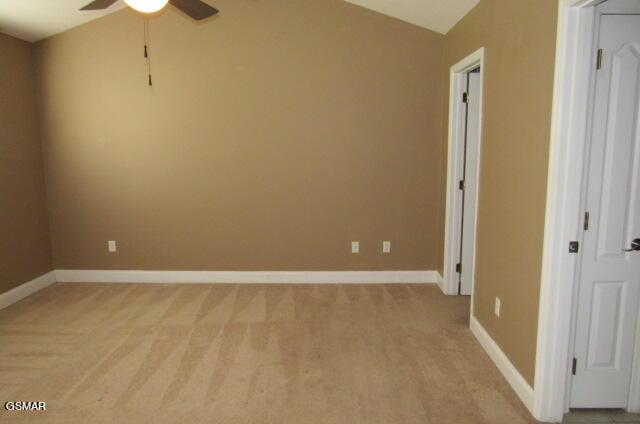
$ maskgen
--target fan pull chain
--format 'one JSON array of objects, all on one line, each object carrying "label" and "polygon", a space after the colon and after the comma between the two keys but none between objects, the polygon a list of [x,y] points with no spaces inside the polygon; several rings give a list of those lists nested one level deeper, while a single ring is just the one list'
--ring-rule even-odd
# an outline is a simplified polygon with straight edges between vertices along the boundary
[{"label": "fan pull chain", "polygon": [[150,54],[150,42],[149,29],[148,18],[144,18],[144,57],[147,61],[148,71],[148,82],[149,86],[152,86],[151,61]]}]

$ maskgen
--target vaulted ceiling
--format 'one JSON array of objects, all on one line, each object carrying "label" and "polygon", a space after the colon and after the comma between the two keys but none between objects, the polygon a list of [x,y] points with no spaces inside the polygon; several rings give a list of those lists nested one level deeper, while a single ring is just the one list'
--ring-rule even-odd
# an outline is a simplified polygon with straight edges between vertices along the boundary
[{"label": "vaulted ceiling", "polygon": [[480,0],[345,0],[347,1],[392,17],[441,33],[445,34],[475,6],[479,3]]},{"label": "vaulted ceiling", "polygon": [[[0,32],[32,42],[42,39],[122,9],[126,5],[120,0],[106,11],[79,12],[79,8],[85,5],[90,0],[1,0],[0,5]],[[441,33],[445,33],[450,29],[480,1],[478,0],[345,0],[352,3],[426,28]]]},{"label": "vaulted ceiling", "polygon": [[82,12],[78,9],[86,4],[91,0],[0,0],[0,32],[31,42],[37,41],[114,12],[125,7],[125,3],[121,0],[107,10],[103,11]]}]

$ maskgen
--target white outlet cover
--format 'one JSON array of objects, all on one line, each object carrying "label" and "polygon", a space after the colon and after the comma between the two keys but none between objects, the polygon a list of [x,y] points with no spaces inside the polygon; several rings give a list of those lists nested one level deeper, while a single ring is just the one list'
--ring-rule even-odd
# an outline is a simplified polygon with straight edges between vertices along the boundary
[{"label": "white outlet cover", "polygon": [[495,308],[494,312],[496,316],[497,317],[499,318],[500,317],[501,309],[501,299],[497,297],[495,299]]},{"label": "white outlet cover", "polygon": [[351,246],[351,252],[354,253],[359,253],[359,242],[357,241],[352,241]]},{"label": "white outlet cover", "polygon": [[108,242],[108,251],[111,252],[116,252],[117,250],[117,246],[116,241],[112,240],[111,240],[109,241]]},{"label": "white outlet cover", "polygon": [[383,253],[390,253],[391,249],[391,242],[389,241],[383,241]]}]

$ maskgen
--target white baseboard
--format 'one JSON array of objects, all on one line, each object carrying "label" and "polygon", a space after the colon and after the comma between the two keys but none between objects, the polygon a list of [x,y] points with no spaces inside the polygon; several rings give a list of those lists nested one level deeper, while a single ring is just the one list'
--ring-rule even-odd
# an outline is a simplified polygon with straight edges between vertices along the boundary
[{"label": "white baseboard", "polygon": [[32,280],[14,288],[4,293],[0,294],[0,310],[5,308],[40,290],[41,290],[56,282],[56,275],[55,271],[51,271]]},{"label": "white baseboard", "polygon": [[476,318],[472,316],[470,322],[470,327],[471,331],[497,367],[506,379],[521,400],[533,416],[534,394],[534,390],[522,376],[497,344],[490,336]]},{"label": "white baseboard", "polygon": [[96,283],[271,283],[358,284],[404,283],[438,283],[438,271],[151,271],[129,270],[55,270],[56,281],[61,282]]},{"label": "white baseboard", "polygon": [[438,286],[443,293],[445,293],[445,288],[443,276],[437,271],[435,271],[436,273],[436,282]]}]

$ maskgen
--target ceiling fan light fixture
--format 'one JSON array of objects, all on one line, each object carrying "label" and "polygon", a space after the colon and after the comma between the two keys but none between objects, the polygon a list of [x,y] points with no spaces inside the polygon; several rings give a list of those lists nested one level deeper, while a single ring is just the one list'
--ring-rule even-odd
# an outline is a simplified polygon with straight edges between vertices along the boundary
[{"label": "ceiling fan light fixture", "polygon": [[153,13],[157,12],[166,6],[169,0],[124,0],[126,4],[135,10],[144,13]]}]

